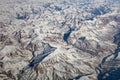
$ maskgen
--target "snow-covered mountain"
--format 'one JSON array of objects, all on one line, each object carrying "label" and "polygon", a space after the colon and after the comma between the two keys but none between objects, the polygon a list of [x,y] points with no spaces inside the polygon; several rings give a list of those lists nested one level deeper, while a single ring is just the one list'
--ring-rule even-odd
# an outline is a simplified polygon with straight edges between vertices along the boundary
[{"label": "snow-covered mountain", "polygon": [[0,0],[0,80],[119,80],[120,78],[120,20],[120,0]]}]

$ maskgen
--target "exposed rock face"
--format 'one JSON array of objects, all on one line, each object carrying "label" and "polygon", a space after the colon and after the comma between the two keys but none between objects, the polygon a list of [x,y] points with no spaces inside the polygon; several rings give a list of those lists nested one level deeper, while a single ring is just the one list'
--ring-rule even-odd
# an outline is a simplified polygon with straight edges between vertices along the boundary
[{"label": "exposed rock face", "polygon": [[0,61],[0,80],[119,80],[120,78],[120,38],[120,8],[119,10],[120,0],[113,1],[115,0],[92,0],[94,1],[88,0],[59,0],[61,1],[55,0],[26,0],[1,0],[0,3]]}]

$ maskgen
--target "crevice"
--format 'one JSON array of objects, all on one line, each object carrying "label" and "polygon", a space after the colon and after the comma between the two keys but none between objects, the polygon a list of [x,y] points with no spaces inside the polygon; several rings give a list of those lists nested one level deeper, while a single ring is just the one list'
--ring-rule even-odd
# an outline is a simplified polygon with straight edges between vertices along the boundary
[{"label": "crevice", "polygon": [[70,35],[74,29],[73,29],[69,27],[69,30],[65,33],[64,34],[63,39],[68,45],[68,39]]},{"label": "crevice", "polygon": [[50,44],[46,44],[45,43],[44,48],[43,52],[42,52],[36,56],[34,57],[33,55],[33,59],[32,57],[28,65],[21,70],[20,74],[23,74],[27,69],[32,68],[36,65],[38,64],[45,58],[50,54],[56,50],[56,48],[49,45]]}]

